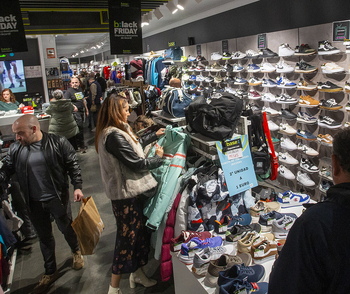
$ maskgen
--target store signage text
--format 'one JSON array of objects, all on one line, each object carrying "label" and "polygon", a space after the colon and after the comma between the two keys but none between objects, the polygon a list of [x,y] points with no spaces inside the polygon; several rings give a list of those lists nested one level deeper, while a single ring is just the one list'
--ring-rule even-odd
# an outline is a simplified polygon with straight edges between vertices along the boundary
[{"label": "store signage text", "polygon": [[138,25],[135,21],[131,22],[128,23],[128,22],[121,21],[121,22],[114,21],[114,32],[115,36],[126,35],[137,35]]},{"label": "store signage text", "polygon": [[17,28],[17,23],[16,16],[14,16],[11,14],[7,16],[0,16],[0,28],[4,30],[7,29],[8,29],[12,30]]}]

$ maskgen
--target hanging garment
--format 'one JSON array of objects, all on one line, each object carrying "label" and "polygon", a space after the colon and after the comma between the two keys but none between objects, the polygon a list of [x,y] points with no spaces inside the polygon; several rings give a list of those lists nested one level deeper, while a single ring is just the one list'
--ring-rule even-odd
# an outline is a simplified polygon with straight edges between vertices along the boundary
[{"label": "hanging garment", "polygon": [[163,164],[159,167],[153,170],[152,173],[158,184],[158,189],[156,195],[148,200],[145,205],[144,214],[149,218],[146,224],[149,228],[157,230],[165,213],[168,205],[177,183],[177,180],[181,172],[185,165],[186,159],[186,154],[191,140],[189,136],[183,132],[183,128],[172,128],[172,126],[168,125],[165,131],[165,135],[159,139],[157,143],[150,151],[148,156],[151,157],[155,155],[155,147],[158,145],[164,147]]}]

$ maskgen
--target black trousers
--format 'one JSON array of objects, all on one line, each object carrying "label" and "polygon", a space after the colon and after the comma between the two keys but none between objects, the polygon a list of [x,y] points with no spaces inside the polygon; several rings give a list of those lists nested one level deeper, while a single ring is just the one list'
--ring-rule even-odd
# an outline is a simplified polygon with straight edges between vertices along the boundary
[{"label": "black trousers", "polygon": [[94,125],[95,129],[97,125],[98,115],[101,108],[101,104],[97,104],[96,107],[97,110],[94,112],[89,112],[92,113]]},{"label": "black trousers", "polygon": [[79,133],[76,136],[77,144],[79,148],[85,148],[84,138],[83,127],[84,117],[84,113],[80,111],[76,112],[73,113],[74,117],[79,129]]},{"label": "black trousers", "polygon": [[50,215],[53,216],[59,229],[63,234],[73,253],[79,250],[79,246],[77,237],[71,225],[72,217],[69,202],[66,208],[58,198],[55,198],[47,201],[30,201],[30,206],[32,222],[38,234],[40,243],[40,247],[44,260],[45,274],[50,275],[54,273],[57,268],[55,254],[55,241],[53,235]]}]

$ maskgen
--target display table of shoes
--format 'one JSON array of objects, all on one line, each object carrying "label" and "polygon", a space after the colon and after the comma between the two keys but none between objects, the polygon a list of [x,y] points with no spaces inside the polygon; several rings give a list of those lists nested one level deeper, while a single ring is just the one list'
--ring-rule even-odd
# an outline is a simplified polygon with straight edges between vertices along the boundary
[{"label": "display table of shoes", "polygon": [[186,121],[185,117],[174,117],[168,114],[161,110],[156,110],[158,111],[152,111],[151,114],[153,115],[154,119],[158,124],[165,125],[165,126],[171,124],[169,125],[174,125],[181,126],[186,125]]},{"label": "display table of shoes", "polygon": [[[216,285],[210,285],[210,281],[207,276],[200,276],[194,273],[192,269],[193,264],[185,264],[186,262],[179,259],[181,252],[172,252],[172,262],[174,279],[175,289],[175,293],[189,293],[204,294],[208,293],[212,294],[217,293],[216,290],[217,289]],[[273,258],[267,258],[270,259],[266,261],[262,260],[258,262],[254,260],[251,261],[251,265],[258,264],[262,265],[265,270],[264,278],[259,282],[268,282],[270,273],[275,260],[274,255]],[[282,207],[280,211],[283,214],[294,214],[299,217],[305,209],[303,205],[299,206],[284,208]],[[233,248],[232,245],[224,245],[226,253],[227,254],[235,255],[237,252],[237,242],[234,242]],[[309,203],[317,203],[311,199]]]}]

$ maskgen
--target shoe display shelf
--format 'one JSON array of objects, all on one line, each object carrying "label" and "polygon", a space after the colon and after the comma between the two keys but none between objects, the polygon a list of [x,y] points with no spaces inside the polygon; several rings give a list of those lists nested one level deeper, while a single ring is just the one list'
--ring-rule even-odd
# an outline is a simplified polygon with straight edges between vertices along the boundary
[{"label": "shoe display shelf", "polygon": [[156,110],[158,111],[152,111],[151,113],[153,117],[153,120],[158,124],[166,127],[167,125],[171,125],[174,127],[184,126],[186,125],[186,121],[185,117],[175,118],[161,110]]}]

